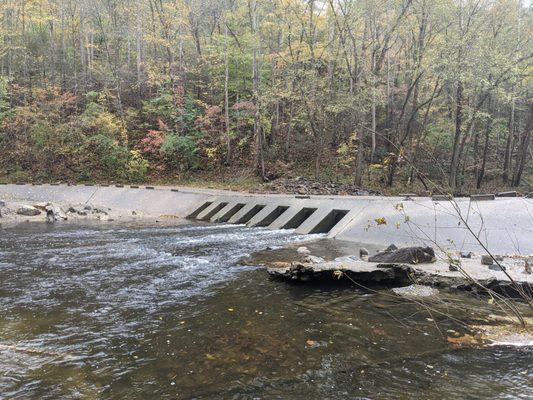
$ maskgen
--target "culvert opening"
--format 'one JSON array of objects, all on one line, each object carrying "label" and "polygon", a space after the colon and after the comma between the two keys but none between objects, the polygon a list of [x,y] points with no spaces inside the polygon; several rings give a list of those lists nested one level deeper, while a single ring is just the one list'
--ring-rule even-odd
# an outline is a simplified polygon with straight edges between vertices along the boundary
[{"label": "culvert opening", "polygon": [[286,211],[289,207],[285,206],[278,206],[265,218],[256,225],[256,226],[261,227],[265,227],[270,225],[271,224]]},{"label": "culvert opening", "polygon": [[213,203],[211,202],[206,202],[194,211],[194,212],[187,216],[188,219],[194,219],[202,212]]},{"label": "culvert opening", "polygon": [[238,224],[244,224],[248,222],[266,206],[264,205],[256,205],[236,222]]},{"label": "culvert opening", "polygon": [[320,233],[329,233],[333,227],[337,225],[346,215],[348,212],[348,210],[333,210],[314,227],[310,232],[311,234]]},{"label": "culvert opening", "polygon": [[206,221],[210,220],[210,219],[225,207],[229,203],[225,202],[221,202],[206,215],[202,218],[201,219],[201,220]]},{"label": "culvert opening", "polygon": [[282,229],[295,229],[299,227],[301,225],[318,209],[314,208],[303,208],[292,218],[283,226],[282,225]]},{"label": "culvert opening", "polygon": [[246,205],[244,204],[237,204],[229,210],[229,211],[219,218],[218,218],[216,222],[220,222],[224,223],[226,222],[232,217]]}]

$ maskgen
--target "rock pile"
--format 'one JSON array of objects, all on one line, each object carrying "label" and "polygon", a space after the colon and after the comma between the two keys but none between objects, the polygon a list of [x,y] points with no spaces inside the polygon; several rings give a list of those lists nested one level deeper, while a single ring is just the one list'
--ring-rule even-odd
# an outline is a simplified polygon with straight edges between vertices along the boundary
[{"label": "rock pile", "polygon": [[290,179],[278,179],[263,185],[254,191],[257,193],[272,193],[285,194],[308,195],[351,195],[355,196],[378,195],[381,194],[375,190],[363,189],[354,185],[349,184],[333,183],[320,182],[311,180],[301,177]]}]

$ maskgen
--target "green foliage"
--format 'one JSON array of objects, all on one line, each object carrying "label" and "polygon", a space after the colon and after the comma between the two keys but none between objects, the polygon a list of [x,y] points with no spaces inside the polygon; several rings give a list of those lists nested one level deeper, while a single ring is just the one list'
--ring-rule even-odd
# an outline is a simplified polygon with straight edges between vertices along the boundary
[{"label": "green foliage", "polygon": [[88,141],[87,146],[87,150],[93,152],[96,156],[93,162],[97,171],[107,171],[116,176],[123,176],[128,167],[129,153],[127,148],[118,144],[117,141],[105,135],[97,134]]},{"label": "green foliage", "polygon": [[180,170],[189,169],[193,169],[198,167],[198,159],[197,155],[198,151],[196,138],[191,136],[179,136],[175,134],[168,134],[165,139],[161,147],[161,151],[167,161],[172,167],[182,169]]},{"label": "green foliage", "polygon": [[3,121],[9,114],[9,93],[8,80],[6,77],[0,76],[0,126]]},{"label": "green foliage", "polygon": [[127,179],[132,182],[141,183],[146,181],[148,169],[149,169],[149,162],[142,157],[141,153],[137,150],[132,150],[128,161],[127,172]]}]

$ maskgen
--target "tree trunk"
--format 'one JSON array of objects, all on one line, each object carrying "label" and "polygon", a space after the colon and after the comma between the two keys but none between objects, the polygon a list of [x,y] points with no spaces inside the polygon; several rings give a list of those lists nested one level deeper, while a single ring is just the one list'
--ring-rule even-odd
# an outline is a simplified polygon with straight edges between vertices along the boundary
[{"label": "tree trunk", "polygon": [[227,14],[227,0],[224,0],[224,41],[225,57],[224,55],[225,70],[224,93],[225,117],[226,147],[227,145],[226,156],[226,164],[229,165],[231,161],[231,139],[230,130],[229,107],[229,58],[228,37]]},{"label": "tree trunk", "polygon": [[452,153],[451,164],[450,163],[449,184],[450,188],[454,189],[456,187],[457,173],[459,165],[459,151],[463,118],[463,86],[461,81],[457,82],[456,97],[456,111],[455,126],[455,130]]},{"label": "tree trunk", "polygon": [[513,98],[511,106],[509,117],[508,135],[507,138],[504,157],[504,161],[502,177],[503,183],[505,184],[509,183],[509,179],[511,178],[512,158],[512,154],[514,146],[514,141],[515,109],[515,102]]},{"label": "tree trunk", "polygon": [[531,139],[531,135],[533,130],[533,101],[530,100],[528,110],[528,117],[525,129],[522,139],[520,143],[518,157],[515,166],[515,170],[513,175],[512,186],[516,187],[520,185],[523,172],[528,162],[531,158],[528,151]]}]

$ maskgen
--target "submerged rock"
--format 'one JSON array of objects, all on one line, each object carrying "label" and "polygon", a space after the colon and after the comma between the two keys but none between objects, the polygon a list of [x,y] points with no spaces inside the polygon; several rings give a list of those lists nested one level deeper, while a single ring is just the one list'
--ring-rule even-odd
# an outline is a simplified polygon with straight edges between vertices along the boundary
[{"label": "submerged rock", "polygon": [[413,285],[403,287],[393,288],[392,290],[395,294],[406,297],[429,297],[437,295],[439,292],[437,289],[427,286],[413,284]]},{"label": "submerged rock", "polygon": [[407,247],[402,249],[392,250],[388,249],[369,258],[368,261],[372,262],[389,263],[404,263],[413,264],[430,263],[435,261],[435,251],[430,247]]},{"label": "submerged rock", "polygon": [[309,249],[307,247],[303,246],[297,249],[297,252],[300,254],[306,255],[310,255],[311,253]]}]

